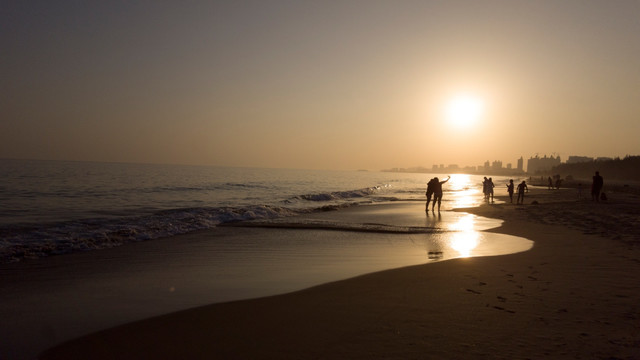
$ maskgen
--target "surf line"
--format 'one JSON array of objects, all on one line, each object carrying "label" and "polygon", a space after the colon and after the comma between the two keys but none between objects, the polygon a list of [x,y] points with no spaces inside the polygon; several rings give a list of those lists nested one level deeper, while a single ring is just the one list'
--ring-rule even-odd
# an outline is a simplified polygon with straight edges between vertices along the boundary
[{"label": "surf line", "polygon": [[238,221],[220,224],[217,226],[224,227],[263,228],[288,229],[295,229],[302,230],[306,229],[313,230],[346,231],[359,232],[382,233],[399,234],[429,234],[455,232],[457,231],[433,227],[425,227],[397,226],[375,223],[364,223],[360,224],[327,222],[292,222],[260,221]]}]

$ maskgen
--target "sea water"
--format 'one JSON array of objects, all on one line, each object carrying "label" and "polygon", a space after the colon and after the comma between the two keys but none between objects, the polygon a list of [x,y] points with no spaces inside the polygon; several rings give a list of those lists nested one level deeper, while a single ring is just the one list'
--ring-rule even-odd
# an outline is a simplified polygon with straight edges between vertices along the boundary
[{"label": "sea water", "polygon": [[[427,180],[443,174],[390,173],[373,171],[334,171],[46,161],[0,160],[0,296],[0,358],[31,359],[48,347],[77,336],[127,322],[211,303],[284,293],[369,272],[462,256],[497,255],[493,252],[483,253],[483,243],[507,250],[516,237],[479,231],[496,224],[473,215],[448,211],[454,208],[480,205],[482,201],[482,176],[454,175],[444,187],[443,215],[423,212]],[[276,226],[270,229],[230,226],[240,220],[251,220],[251,224]],[[142,240],[148,242],[103,252],[99,250]],[[92,251],[81,256],[51,256],[82,251]],[[360,219],[356,206],[371,206]],[[505,178],[494,178],[497,189],[507,182]],[[418,211],[407,213],[405,209],[419,203]],[[212,229],[192,236],[187,233],[203,229]],[[438,236],[438,228],[451,231]],[[41,261],[23,261],[47,257]]]},{"label": "sea water", "polygon": [[[436,174],[393,173],[373,171],[337,171],[247,168],[113,163],[20,160],[5,160],[0,161],[0,263],[67,253],[108,248],[130,242],[155,239],[215,227],[219,224],[242,220],[269,219],[371,203],[395,201],[424,201],[426,182]],[[481,176],[466,176],[462,182],[450,183],[444,186],[443,209],[477,205],[481,200]]]}]

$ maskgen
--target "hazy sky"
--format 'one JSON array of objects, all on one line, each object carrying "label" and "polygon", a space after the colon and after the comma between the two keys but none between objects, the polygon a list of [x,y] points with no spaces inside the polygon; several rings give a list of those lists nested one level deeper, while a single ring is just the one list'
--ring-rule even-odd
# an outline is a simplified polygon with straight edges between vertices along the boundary
[{"label": "hazy sky", "polygon": [[[640,155],[640,1],[507,0],[503,1],[267,1],[4,1],[1,8],[0,157],[304,168],[373,169],[449,164],[478,165],[489,159],[515,164],[517,157],[548,154],[599,156]],[[446,103],[459,93],[482,99],[484,112],[478,121],[464,128],[452,126],[443,114]]]}]

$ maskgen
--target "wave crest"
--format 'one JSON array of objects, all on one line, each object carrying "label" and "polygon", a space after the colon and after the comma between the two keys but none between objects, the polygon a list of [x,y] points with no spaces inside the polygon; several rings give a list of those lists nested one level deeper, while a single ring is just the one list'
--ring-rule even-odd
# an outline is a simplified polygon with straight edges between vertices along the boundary
[{"label": "wave crest", "polygon": [[366,197],[370,195],[374,194],[384,187],[380,186],[375,186],[377,187],[372,187],[354,190],[342,191],[327,193],[301,195],[294,197],[294,199],[320,202],[325,201],[343,200]]},{"label": "wave crest", "polygon": [[222,223],[240,221],[262,219],[272,219],[278,217],[295,215],[302,212],[281,207],[259,205],[240,208],[229,207],[176,209],[163,211],[147,216],[113,219],[87,219],[39,225],[13,225],[0,228],[0,263],[14,262],[27,258],[34,258],[74,252],[109,248],[131,242],[142,241],[171,236],[214,227]]},{"label": "wave crest", "polygon": [[[129,216],[120,212],[115,213],[105,212],[105,218],[96,218],[40,224],[18,224],[0,226],[0,263],[15,262],[24,259],[76,252],[109,248],[132,242],[142,241],[177,235],[199,230],[209,229],[224,223],[252,220],[266,220],[316,211],[329,211],[374,201],[366,198],[388,185],[353,190],[295,196],[283,202],[285,206],[259,205],[242,206],[181,208],[157,211],[148,215]],[[176,191],[190,191],[195,190],[187,187],[152,188],[151,191],[169,192]],[[254,185],[227,183],[222,186],[239,187]],[[395,198],[380,198],[376,201],[389,201]],[[357,198],[366,200],[352,201]]]}]

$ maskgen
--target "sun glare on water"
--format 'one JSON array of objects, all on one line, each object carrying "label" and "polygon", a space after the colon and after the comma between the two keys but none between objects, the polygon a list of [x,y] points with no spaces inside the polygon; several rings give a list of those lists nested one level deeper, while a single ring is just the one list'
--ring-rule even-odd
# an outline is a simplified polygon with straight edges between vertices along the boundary
[{"label": "sun glare on water", "polygon": [[450,247],[459,253],[460,257],[470,257],[473,251],[478,245],[480,234],[474,230],[474,215],[468,214],[460,218],[457,222],[450,225],[449,229],[455,231],[451,234],[450,241]]},{"label": "sun glare on water", "polygon": [[446,106],[446,116],[449,123],[459,128],[467,128],[473,125],[482,117],[484,110],[484,103],[481,98],[469,95],[458,95],[449,101]]}]

